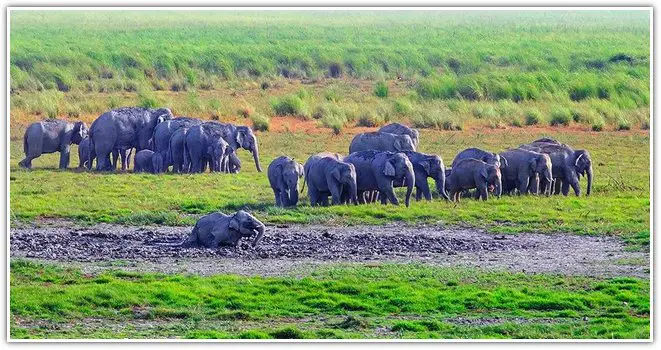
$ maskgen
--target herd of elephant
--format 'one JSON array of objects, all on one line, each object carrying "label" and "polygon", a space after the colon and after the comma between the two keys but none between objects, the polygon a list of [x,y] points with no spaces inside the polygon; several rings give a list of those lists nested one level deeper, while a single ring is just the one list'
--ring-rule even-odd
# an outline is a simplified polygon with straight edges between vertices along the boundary
[{"label": "herd of elephant", "polygon": [[394,192],[395,187],[406,187],[405,204],[409,206],[413,190],[416,189],[416,200],[432,199],[428,178],[434,179],[437,194],[447,200],[457,201],[475,188],[474,198],[487,200],[490,192],[499,197],[502,193],[513,194],[568,194],[570,185],[576,195],[580,195],[579,177],[587,176],[587,196],[591,193],[593,177],[591,156],[587,150],[576,150],[551,138],[543,138],[497,154],[476,148],[470,148],[462,151],[454,158],[451,168],[446,168],[441,156],[416,152],[419,142],[419,131],[398,123],[391,123],[374,132],[361,133],[355,136],[350,144],[348,156],[326,152],[313,155],[302,165],[290,157],[282,156],[275,159],[268,167],[268,177],[278,206],[295,206],[298,201],[298,181],[303,178],[303,188],[307,183],[310,205],[328,205],[330,196],[333,204],[362,204],[380,200],[382,204],[390,203],[397,205],[399,201]]},{"label": "herd of elephant", "polygon": [[[475,148],[464,149],[454,159],[451,167],[446,168],[441,156],[417,152],[420,139],[419,132],[400,123],[391,123],[374,132],[360,133],[353,138],[347,156],[328,152],[311,155],[303,165],[288,156],[280,156],[270,163],[267,174],[278,207],[296,206],[299,200],[299,181],[303,180],[303,190],[307,184],[307,193],[312,206],[333,204],[359,204],[375,202],[400,204],[393,188],[406,186],[405,205],[409,206],[412,193],[416,188],[416,200],[433,199],[427,178],[433,178],[437,195],[447,200],[459,201],[462,195],[470,195],[486,201],[491,193],[498,197],[502,194],[568,194],[570,186],[576,195],[580,195],[579,177],[587,176],[587,196],[591,193],[593,175],[591,155],[585,150],[576,150],[551,138],[542,138],[498,154]],[[162,173],[172,168],[172,172],[204,172],[208,166],[211,172],[237,173],[242,166],[235,152],[242,147],[252,153],[257,171],[261,172],[257,139],[249,127],[185,117],[174,117],[168,108],[152,109],[136,107],[124,107],[103,113],[88,128],[85,123],[51,119],[31,124],[26,130],[23,139],[25,158],[19,162],[20,167],[31,168],[31,161],[45,153],[60,152],[59,168],[68,168],[70,146],[77,143],[81,168],[92,169],[95,158],[97,171],[115,171],[120,159],[122,170],[126,170],[132,150],[137,150],[134,159],[134,172]],[[218,212],[204,216],[198,221],[189,238],[176,245],[214,247],[221,245],[237,245],[242,237],[253,237],[253,247],[262,239],[265,225],[249,213],[240,211],[230,215]]]}]

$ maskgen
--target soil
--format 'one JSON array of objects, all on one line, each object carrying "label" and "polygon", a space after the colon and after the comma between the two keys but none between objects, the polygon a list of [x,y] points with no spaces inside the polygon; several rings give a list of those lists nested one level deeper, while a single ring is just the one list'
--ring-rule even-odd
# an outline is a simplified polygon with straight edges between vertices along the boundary
[{"label": "soil", "polygon": [[54,262],[61,262],[80,267],[87,273],[110,268],[134,271],[148,271],[170,273],[191,273],[205,275],[220,273],[232,273],[248,275],[304,275],[314,267],[330,263],[420,263],[441,266],[464,266],[532,273],[550,273],[606,277],[623,276],[649,277],[649,252],[627,252],[622,241],[614,237],[561,234],[542,234],[494,235],[476,229],[396,224],[380,226],[354,226],[288,225],[268,226],[262,242],[256,247],[251,247],[248,240],[244,240],[236,247],[220,247],[216,249],[176,247],[177,243],[183,241],[190,231],[191,227],[146,226],[142,227],[102,224],[86,227],[64,224],[55,225],[12,228],[10,238],[11,256]]}]

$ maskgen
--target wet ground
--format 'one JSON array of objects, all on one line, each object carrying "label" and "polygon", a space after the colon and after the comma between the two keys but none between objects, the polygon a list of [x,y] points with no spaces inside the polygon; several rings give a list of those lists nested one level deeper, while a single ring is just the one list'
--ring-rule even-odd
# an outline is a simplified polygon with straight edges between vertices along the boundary
[{"label": "wet ground", "polygon": [[86,227],[59,224],[47,226],[12,228],[10,240],[11,256],[61,262],[78,266],[88,271],[113,268],[137,271],[152,271],[170,273],[192,273],[206,275],[217,273],[235,273],[251,275],[275,275],[304,273],[311,267],[331,263],[377,263],[381,262],[404,263],[414,262],[444,266],[465,266],[498,269],[530,273],[551,273],[608,277],[617,276],[633,276],[649,278],[649,254],[644,252],[629,252],[618,238],[610,237],[599,237],[564,234],[539,234],[495,235],[474,229],[449,228],[442,226],[410,226],[397,224],[382,226],[355,226],[347,227],[311,225],[290,225],[268,226],[264,238],[258,247],[251,247],[247,239],[237,247],[221,247],[217,249],[176,247],[176,243],[183,241],[190,231],[190,227],[145,226],[138,227],[102,224]]}]

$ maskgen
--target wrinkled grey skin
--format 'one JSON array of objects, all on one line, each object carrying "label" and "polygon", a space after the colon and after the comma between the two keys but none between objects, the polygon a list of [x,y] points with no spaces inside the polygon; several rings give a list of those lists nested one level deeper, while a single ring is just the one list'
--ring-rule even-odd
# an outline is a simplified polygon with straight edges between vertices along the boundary
[{"label": "wrinkled grey skin", "polygon": [[[576,196],[580,196],[579,176],[587,176],[587,189],[586,196],[591,194],[593,178],[593,173],[591,157],[588,151],[584,150],[574,150],[570,147],[566,145],[540,142],[527,145],[521,145],[519,148],[535,151],[536,152],[548,154],[551,159],[553,169],[552,170],[553,178],[557,185],[555,192],[557,195],[560,191],[564,196],[568,195],[570,185]],[[540,187],[548,185],[540,178]]]},{"label": "wrinkled grey skin", "polygon": [[180,128],[189,128],[189,127],[202,124],[201,120],[195,118],[185,117],[177,117],[160,123],[154,128],[153,139],[153,151],[160,153],[165,161],[165,166],[166,168],[173,164],[171,159],[167,158],[170,154],[169,152],[170,140],[173,134]]},{"label": "wrinkled grey skin", "polygon": [[[91,141],[89,137],[87,137],[82,140],[78,146],[79,168],[84,168],[91,169],[93,162],[96,157],[95,151],[91,148],[90,143]],[[112,165],[113,169],[116,169],[119,156],[120,152],[128,152],[128,156],[121,158],[124,159],[130,160],[130,157],[132,149],[126,150],[113,149],[112,154]],[[126,164],[122,164],[122,169],[126,169],[128,163]]]},{"label": "wrinkled grey skin", "polygon": [[244,126],[238,126],[231,124],[221,123],[213,121],[205,122],[204,125],[213,124],[221,131],[223,139],[227,142],[232,149],[237,150],[241,148],[248,150],[252,153],[256,168],[258,172],[263,172],[259,160],[258,141],[251,128]]},{"label": "wrinkled grey skin", "polygon": [[517,189],[520,195],[530,193],[537,194],[538,184],[537,186],[538,177],[543,179],[546,185],[542,189],[542,194],[550,194],[552,178],[552,165],[550,157],[546,154],[536,152],[517,148],[503,152],[499,155],[508,159],[508,166],[501,170],[503,188],[503,192],[510,193]]},{"label": "wrinkled grey skin", "polygon": [[234,149],[233,149],[229,146],[227,152],[228,152],[227,159],[227,172],[231,174],[236,174],[240,172],[241,168],[241,162]]},{"label": "wrinkled grey skin", "polygon": [[304,173],[304,167],[292,158],[284,156],[280,156],[272,161],[269,165],[267,172],[269,182],[274,193],[276,205],[282,207],[296,206],[298,202],[298,184],[299,178],[303,177]]},{"label": "wrinkled grey skin", "polygon": [[164,160],[160,153],[155,152],[150,150],[142,150],[137,152],[134,158],[134,172],[137,173],[146,172],[154,174],[158,174],[164,172]]},{"label": "wrinkled grey skin", "polygon": [[[166,108],[154,109],[149,109],[138,107],[124,107],[106,112],[97,118],[91,125],[89,134],[97,157],[97,162],[96,171],[103,171],[111,170],[113,167],[109,163],[109,156],[113,149],[117,148],[126,150],[134,148],[138,151],[145,149],[150,149],[154,129],[158,123],[172,119],[172,114],[170,110]],[[128,152],[122,152],[123,164],[128,164]]]},{"label": "wrinkled grey skin", "polygon": [[185,139],[189,128],[185,127],[180,127],[172,133],[169,141],[168,150],[168,155],[166,158],[170,160],[170,164],[174,173],[186,173],[190,172],[190,161],[185,148]]},{"label": "wrinkled grey skin", "polygon": [[460,161],[464,159],[470,159],[468,158],[478,159],[490,164],[494,164],[502,169],[508,165],[507,159],[503,159],[499,154],[493,153],[477,148],[469,148],[462,151],[456,155],[452,163],[452,168]]},{"label": "wrinkled grey skin", "polygon": [[60,152],[59,168],[64,169],[68,168],[70,159],[70,148],[71,144],[78,144],[87,136],[88,132],[87,125],[83,122],[69,122],[57,119],[49,119],[29,125],[25,132],[23,139],[23,146],[25,158],[19,162],[19,166],[30,169],[32,165],[32,160],[38,157],[42,154],[49,153]]},{"label": "wrinkled grey skin", "polygon": [[210,165],[210,171],[215,172],[221,171],[222,164],[225,157],[226,150],[229,146],[222,136],[222,130],[217,124],[211,123],[205,123],[190,128],[186,133],[185,138],[185,151],[191,164],[190,171],[200,173],[205,171],[207,163]]},{"label": "wrinkled grey skin", "polygon": [[395,195],[393,187],[403,184],[407,188],[405,202],[407,208],[410,204],[410,199],[412,191],[415,186],[415,175],[412,164],[404,153],[398,153],[382,151],[363,151],[359,152],[355,152],[344,158],[345,162],[354,164],[357,177],[357,183],[358,197],[359,201],[364,202],[363,192],[379,191],[379,196],[382,204],[386,204],[388,200],[394,205],[399,205],[399,201]]},{"label": "wrinkled grey skin", "polygon": [[432,178],[434,179],[437,193],[444,199],[449,200],[448,194],[445,190],[445,183],[446,179],[445,174],[445,167],[442,158],[437,155],[432,155],[411,151],[402,152],[406,155],[413,166],[415,176],[416,198],[419,202],[423,196],[427,200],[431,200],[432,198],[427,179]]},{"label": "wrinkled grey skin", "polygon": [[419,143],[419,132],[417,129],[409,128],[408,126],[398,123],[391,123],[382,127],[377,131],[388,133],[400,135],[407,135],[411,138],[417,150]]},{"label": "wrinkled grey skin", "polygon": [[252,243],[253,247],[257,245],[263,237],[266,225],[247,212],[241,210],[231,215],[227,215],[221,212],[214,213],[203,216],[198,220],[189,237],[177,246],[184,247],[203,247],[211,249],[216,248],[222,245],[227,246],[236,246],[242,238],[254,237]]},{"label": "wrinkled grey skin", "polygon": [[351,202],[358,205],[356,182],[356,172],[355,168],[352,164],[342,161],[340,154],[324,152],[311,156],[304,165],[304,173],[305,181],[303,187],[307,184],[308,188],[308,197],[312,206],[321,205],[328,206],[328,196],[332,196],[332,203],[335,205]]},{"label": "wrinkled grey skin", "polygon": [[416,147],[412,139],[407,135],[399,135],[382,132],[369,132],[357,134],[350,143],[349,153],[372,150],[381,151],[399,152],[406,151],[415,151]]},{"label": "wrinkled grey skin", "polygon": [[502,189],[502,184],[500,168],[495,164],[490,164],[478,159],[468,158],[460,161],[452,168],[449,176],[446,182],[446,186],[452,201],[460,201],[462,191],[468,189],[477,188],[478,192],[477,198],[488,200],[489,187],[493,185],[496,196],[500,196]]},{"label": "wrinkled grey skin", "polygon": [[548,137],[543,137],[545,138],[541,138],[534,141],[531,143],[550,143],[560,145],[562,144],[558,141],[552,138]]}]

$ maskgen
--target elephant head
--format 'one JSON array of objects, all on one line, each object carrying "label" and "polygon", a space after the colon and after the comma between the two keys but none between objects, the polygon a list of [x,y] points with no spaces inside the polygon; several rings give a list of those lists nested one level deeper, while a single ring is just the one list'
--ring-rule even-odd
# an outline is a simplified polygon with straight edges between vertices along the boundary
[{"label": "elephant head", "polygon": [[442,198],[449,200],[449,197],[445,189],[446,175],[446,169],[444,165],[443,160],[438,156],[429,156],[420,164],[424,170],[428,177],[432,177],[435,182],[437,191]]},{"label": "elephant head", "polygon": [[233,215],[230,221],[229,225],[229,229],[234,231],[243,237],[248,237],[255,236],[252,243],[253,247],[257,245],[264,235],[265,225],[260,221],[250,214],[242,210],[240,210]]},{"label": "elephant head", "polygon": [[159,153],[154,153],[152,156],[152,163],[153,173],[158,174],[163,172],[164,170],[164,161],[162,155]]},{"label": "elephant head", "polygon": [[575,160],[574,165],[576,168],[577,173],[583,176],[587,176],[587,190],[586,195],[590,195],[592,186],[593,178],[593,171],[592,166],[591,157],[588,151],[584,150],[577,150],[574,152]]},{"label": "elephant head", "polygon": [[81,141],[87,137],[88,135],[89,130],[85,122],[79,121],[74,124],[72,131],[71,139],[70,143],[79,145]]},{"label": "elephant head", "polygon": [[207,148],[207,154],[211,160],[211,170],[215,172],[221,172],[221,161],[222,160],[226,150],[226,143],[221,139],[223,138],[218,138],[211,143]]},{"label": "elephant head", "polygon": [[410,136],[406,135],[397,135],[394,141],[394,147],[398,152],[407,151],[415,151],[415,145],[413,141]]},{"label": "elephant head", "polygon": [[500,169],[497,165],[493,164],[486,164],[488,165],[481,170],[481,176],[484,178],[488,185],[494,186],[494,192],[498,198],[502,193],[502,182]]},{"label": "elephant head", "polygon": [[353,164],[342,162],[338,162],[336,166],[330,171],[331,176],[337,181],[341,184],[341,193],[348,191],[350,199],[354,204],[358,204],[357,189],[357,177],[355,167]]},{"label": "elephant head", "polygon": [[151,113],[152,117],[156,119],[156,124],[169,120],[173,118],[173,114],[169,108],[158,108],[160,109],[153,110]]},{"label": "elephant head", "polygon": [[539,174],[540,181],[542,177],[546,180],[546,185],[541,192],[550,194],[552,181],[553,180],[552,173],[552,165],[551,160],[548,154],[540,154],[539,156],[532,158],[529,162],[531,171],[535,173]]},{"label": "elephant head", "polygon": [[288,191],[290,200],[292,205],[296,205],[298,201],[298,181],[304,174],[304,167],[293,159],[284,165],[282,171],[282,177],[284,181]]},{"label": "elephant head", "polygon": [[245,126],[238,126],[234,135],[236,143],[242,148],[246,149],[252,153],[256,168],[258,172],[263,172],[260,164],[259,159],[258,143],[256,137],[250,128]]},{"label": "elephant head", "polygon": [[415,176],[412,164],[408,158],[404,153],[396,153],[388,158],[384,166],[383,173],[386,177],[392,178],[396,181],[404,179],[404,183],[407,188],[405,200],[406,206],[408,207],[410,203],[410,199],[415,183]]},{"label": "elephant head", "polygon": [[490,164],[494,164],[500,168],[501,169],[503,169],[508,166],[508,163],[506,158],[496,153],[491,154],[494,156],[490,157],[485,157],[487,158],[483,160]]}]

